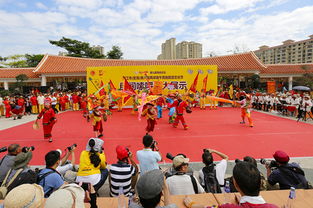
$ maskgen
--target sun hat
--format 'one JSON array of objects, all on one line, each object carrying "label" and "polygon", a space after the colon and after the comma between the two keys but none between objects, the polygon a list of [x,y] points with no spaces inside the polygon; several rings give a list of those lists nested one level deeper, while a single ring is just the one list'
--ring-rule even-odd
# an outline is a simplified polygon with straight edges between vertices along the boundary
[{"label": "sun hat", "polygon": [[44,201],[44,192],[42,187],[36,184],[23,184],[19,186],[18,186],[10,191],[6,196],[4,200],[4,207],[7,208],[18,208],[22,207],[33,208],[41,207]]},{"label": "sun hat", "polygon": [[181,166],[183,164],[188,164],[189,162],[189,158],[185,158],[184,156],[180,155],[179,155],[175,157],[174,156],[173,163],[174,168]]},{"label": "sun hat", "polygon": [[61,186],[58,190],[54,191],[46,201],[45,206],[45,208],[70,208],[74,206],[76,208],[84,208],[84,202],[85,192],[79,185],[75,184],[71,183],[73,184],[69,184]]},{"label": "sun hat", "polygon": [[151,199],[153,198],[162,192],[164,181],[164,174],[159,169],[155,169],[147,172],[141,176],[140,177],[136,186],[137,191],[139,196],[140,197],[144,199]]},{"label": "sun hat", "polygon": [[32,158],[32,153],[33,152],[29,151],[25,153],[23,152],[19,153],[14,159],[14,164],[12,168],[15,169],[23,168],[23,167],[27,166],[27,165],[30,161]]}]

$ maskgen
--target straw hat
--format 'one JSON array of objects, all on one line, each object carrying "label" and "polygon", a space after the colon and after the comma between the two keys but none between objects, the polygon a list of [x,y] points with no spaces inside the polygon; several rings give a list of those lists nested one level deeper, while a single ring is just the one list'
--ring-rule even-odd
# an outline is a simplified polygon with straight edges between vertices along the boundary
[{"label": "straw hat", "polygon": [[71,207],[80,208],[85,208],[84,204],[85,192],[81,187],[76,184],[67,184],[58,189],[59,190],[54,191],[46,201],[45,208],[67,208]]},{"label": "straw hat", "polygon": [[22,207],[33,208],[40,208],[44,201],[44,195],[43,188],[40,186],[36,184],[23,184],[19,186],[18,186],[10,191],[7,195],[4,200],[4,207],[7,208],[18,208]]}]

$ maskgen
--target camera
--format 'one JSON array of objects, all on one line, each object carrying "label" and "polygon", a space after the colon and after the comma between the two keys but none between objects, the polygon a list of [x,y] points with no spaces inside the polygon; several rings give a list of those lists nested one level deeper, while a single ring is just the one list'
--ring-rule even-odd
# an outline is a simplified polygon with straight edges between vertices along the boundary
[{"label": "camera", "polygon": [[171,160],[172,160],[177,156],[181,155],[185,158],[187,158],[185,154],[180,153],[175,156],[174,157],[171,153],[167,153],[166,156],[166,158],[170,159]]},{"label": "camera", "polygon": [[274,160],[267,160],[263,158],[261,158],[260,161],[260,163],[264,165],[268,165],[270,167],[268,168],[278,167],[278,165],[276,161]]},{"label": "camera", "polygon": [[156,147],[156,145],[159,143],[156,141],[154,139],[151,145],[151,149],[154,151]]},{"label": "camera", "polygon": [[22,148],[22,152],[26,153],[30,151],[34,151],[36,149],[34,148],[36,147],[32,146],[29,147],[26,146]]},{"label": "camera", "polygon": [[7,147],[4,147],[0,148],[0,153],[5,152],[7,151]]},{"label": "camera", "polygon": [[72,151],[74,147],[77,147],[77,144],[74,144],[72,145],[68,147],[67,146],[68,151]]}]

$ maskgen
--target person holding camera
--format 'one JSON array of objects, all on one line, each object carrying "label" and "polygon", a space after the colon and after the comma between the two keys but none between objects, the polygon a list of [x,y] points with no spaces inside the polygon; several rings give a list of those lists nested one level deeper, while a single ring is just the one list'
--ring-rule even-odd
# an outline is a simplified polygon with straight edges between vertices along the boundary
[{"label": "person holding camera", "polygon": [[[73,170],[73,169],[75,166],[75,150],[77,146],[76,144],[71,145],[73,146],[67,147],[67,150],[65,156],[61,159],[60,164],[56,169],[63,177],[68,170]],[[69,156],[71,156],[71,160],[69,162],[68,160]],[[62,155],[62,154],[61,150],[57,150],[60,151],[60,155]]]},{"label": "person holding camera", "polygon": [[[28,165],[30,161],[32,158],[32,151],[35,150],[31,147],[24,147],[20,153],[16,155],[14,159],[14,163],[12,167],[7,173],[1,185],[1,187],[0,198],[4,198],[6,194],[8,194],[11,190],[20,185],[25,184],[29,184],[36,183],[36,173],[30,169]],[[5,187],[6,191],[5,190],[4,192],[2,187]]]},{"label": "person holding camera", "polygon": [[182,155],[178,155],[174,157],[173,162],[173,166],[176,172],[175,174],[167,177],[166,182],[168,186],[171,195],[188,195],[192,194],[205,193],[204,189],[202,187],[195,177],[192,175],[187,174],[188,170],[189,162],[189,158],[186,158]]},{"label": "person holding camera", "polygon": [[102,187],[106,180],[108,176],[108,171],[107,166],[106,157],[103,151],[103,147],[104,141],[98,138],[91,138],[89,140],[85,150],[81,152],[80,159],[79,169],[77,175],[76,182],[88,183],[92,185],[96,191],[96,192]]},{"label": "person holding camera", "polygon": [[297,163],[289,163],[289,157],[285,152],[281,151],[276,151],[273,155],[275,161],[267,162],[265,162],[265,166],[267,170],[267,173],[268,181],[270,185],[274,185],[278,183],[280,187],[280,189],[290,189],[290,187],[293,187],[297,189],[305,189],[309,188],[309,185],[307,180],[306,180],[304,172]]},{"label": "person holding camera", "polygon": [[64,183],[63,177],[61,175],[56,169],[60,164],[60,152],[55,150],[48,152],[45,156],[45,158],[46,168],[43,169],[39,171],[37,179],[37,183],[43,187],[44,191],[44,197],[47,198],[56,190],[60,188]]},{"label": "person holding camera", "polygon": [[[205,167],[200,170],[199,173],[199,177],[201,185],[203,186],[206,192],[219,193],[223,192],[225,173],[226,173],[228,157],[227,155],[218,151],[211,149],[204,149],[203,152],[202,156],[202,160],[205,165]],[[216,154],[222,158],[222,159],[219,163],[215,164],[214,163],[213,153]]]},{"label": "person holding camera", "polygon": [[14,160],[17,155],[22,151],[22,149],[19,144],[12,144],[7,148],[8,154],[4,156],[0,162],[0,183],[1,185],[8,171],[12,168],[14,164]]},{"label": "person holding camera", "polygon": [[[133,154],[128,150],[129,149],[120,145],[119,145],[116,147],[117,159],[118,159],[117,163],[111,165],[110,168],[110,196],[116,197],[120,194],[121,190],[127,198],[131,195],[131,190],[134,189],[137,181],[138,171],[138,167],[134,160],[133,159]],[[129,164],[129,159],[130,161],[131,164]]]},{"label": "person holding camera", "polygon": [[162,157],[157,146],[157,142],[155,141],[151,135],[144,135],[142,142],[143,140],[144,149],[142,150],[137,151],[136,156],[137,154],[137,160],[139,161],[140,171],[140,175],[142,175],[146,172],[151,171],[149,170],[159,169],[159,167],[158,162],[162,161]]}]

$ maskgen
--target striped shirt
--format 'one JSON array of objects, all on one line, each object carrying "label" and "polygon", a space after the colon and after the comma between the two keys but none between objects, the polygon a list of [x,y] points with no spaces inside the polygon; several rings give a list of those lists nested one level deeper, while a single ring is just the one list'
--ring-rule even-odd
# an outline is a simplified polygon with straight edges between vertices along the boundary
[{"label": "striped shirt", "polygon": [[131,178],[136,175],[136,169],[131,165],[126,163],[120,162],[116,163],[118,164],[112,164],[110,167],[110,195],[114,197],[119,195],[119,187],[123,187],[123,191],[125,196],[129,196],[129,195],[131,188]]}]

